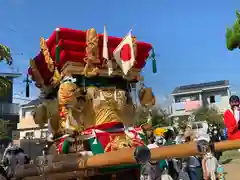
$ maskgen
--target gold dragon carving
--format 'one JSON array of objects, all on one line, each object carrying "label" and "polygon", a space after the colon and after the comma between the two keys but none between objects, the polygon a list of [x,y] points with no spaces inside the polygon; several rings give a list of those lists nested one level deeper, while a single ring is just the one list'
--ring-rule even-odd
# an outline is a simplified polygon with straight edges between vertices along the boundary
[{"label": "gold dragon carving", "polygon": [[51,88],[46,86],[42,77],[40,73],[41,72],[39,72],[34,60],[32,59],[30,59],[30,67],[32,71],[32,78],[35,82],[36,87],[40,88],[41,92],[43,92],[45,94],[49,93],[50,89]]},{"label": "gold dragon carving", "polygon": [[30,59],[30,69],[31,67],[33,77],[36,83],[37,88],[38,87],[40,86],[44,87],[44,81],[41,76],[36,65],[34,60],[32,59]]},{"label": "gold dragon carving", "polygon": [[51,81],[51,84],[55,86],[55,87],[60,84],[61,77],[59,72],[57,68],[54,64],[54,62],[52,58],[51,57],[50,53],[48,49],[47,44],[45,39],[41,37],[40,40],[40,45],[41,51],[44,57],[46,63],[50,72],[53,72],[53,75],[50,81]]},{"label": "gold dragon carving", "polygon": [[136,36],[132,36],[132,40],[134,52],[135,58],[137,55],[137,43]]},{"label": "gold dragon carving", "polygon": [[61,83],[58,92],[58,100],[59,104],[60,112],[61,113],[65,115],[65,117],[61,119],[61,127],[62,129],[66,129],[67,127],[67,120],[69,120],[70,130],[74,131],[80,128],[78,127],[81,126],[82,126],[81,113],[82,109],[84,105],[78,99],[81,95],[80,91],[76,84],[75,83],[70,81],[66,81],[66,82]]},{"label": "gold dragon carving", "polygon": [[43,102],[36,106],[34,110],[34,114],[33,116],[35,123],[39,125],[42,129],[47,122],[48,124],[48,119],[50,124],[52,131],[53,135],[54,135],[58,134],[60,130],[59,121],[60,117],[59,115],[58,104],[58,100],[56,99],[51,100],[45,99]]},{"label": "gold dragon carving", "polygon": [[84,123],[87,127],[92,126],[94,126],[106,123],[113,122],[121,122],[125,124],[129,124],[129,117],[127,122],[127,119],[124,111],[131,106],[130,104],[126,105],[126,92],[122,90],[116,89],[103,89],[95,87],[88,87],[87,89],[85,106],[83,111],[84,117]]},{"label": "gold dragon carving", "polygon": [[54,63],[51,57],[50,53],[48,49],[47,44],[44,38],[41,37],[40,40],[40,45],[41,51],[45,59],[46,64],[48,65],[48,69],[52,72],[54,71]]},{"label": "gold dragon carving", "polygon": [[94,64],[99,64],[100,62],[99,58],[98,43],[98,38],[96,30],[94,28],[90,28],[92,29],[87,30],[86,37],[86,45],[87,43],[86,52],[86,58],[84,58],[84,60],[86,63],[85,68],[84,66],[83,74],[86,76],[96,76],[98,73],[98,67],[94,66]]},{"label": "gold dragon carving", "polygon": [[[103,89],[95,87],[89,87],[88,89],[87,87],[87,92],[86,96],[88,104],[84,112],[86,116],[85,115],[84,122],[86,127],[96,126],[99,125],[112,122],[117,122],[121,123],[126,124],[126,120],[125,122],[122,114],[125,107],[126,101],[126,92],[122,90],[111,88],[113,89]],[[123,148],[127,148],[131,147],[131,144],[128,138],[123,134],[112,134],[114,135],[110,135],[110,141],[106,147],[105,148],[105,152],[108,151],[114,151]],[[94,120],[92,121],[89,120]]]}]

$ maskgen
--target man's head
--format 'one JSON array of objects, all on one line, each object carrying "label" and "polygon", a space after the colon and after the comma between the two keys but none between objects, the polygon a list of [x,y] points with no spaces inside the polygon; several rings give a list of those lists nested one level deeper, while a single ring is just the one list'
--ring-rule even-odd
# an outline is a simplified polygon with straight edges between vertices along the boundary
[{"label": "man's head", "polygon": [[239,107],[240,101],[239,97],[235,95],[232,95],[229,100],[229,105],[230,103],[231,108],[238,107]]}]

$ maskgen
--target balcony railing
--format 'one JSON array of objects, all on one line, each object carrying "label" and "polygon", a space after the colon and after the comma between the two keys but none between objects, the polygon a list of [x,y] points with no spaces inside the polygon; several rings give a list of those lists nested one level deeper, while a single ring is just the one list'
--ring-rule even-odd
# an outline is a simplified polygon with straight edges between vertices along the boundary
[{"label": "balcony railing", "polygon": [[19,106],[18,104],[8,103],[0,103],[0,114],[3,115],[18,115],[19,113]]},{"label": "balcony railing", "polygon": [[198,109],[201,105],[201,102],[199,101],[187,101],[185,102],[173,103],[172,108],[174,112],[177,111],[184,111],[186,112]]},{"label": "balcony railing", "polygon": [[172,105],[172,109],[175,111],[180,111],[184,110],[184,102],[181,102],[177,103],[173,103]]}]

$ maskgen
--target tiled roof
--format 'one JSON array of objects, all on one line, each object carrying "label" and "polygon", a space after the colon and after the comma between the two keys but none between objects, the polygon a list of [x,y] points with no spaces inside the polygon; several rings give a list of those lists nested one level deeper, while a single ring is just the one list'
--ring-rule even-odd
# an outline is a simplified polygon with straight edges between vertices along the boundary
[{"label": "tiled roof", "polygon": [[216,81],[203,83],[195,84],[180,86],[175,88],[172,93],[173,94],[188,92],[195,91],[199,91],[205,88],[211,88],[223,86],[229,86],[229,81],[227,80],[219,80],[221,81]]}]

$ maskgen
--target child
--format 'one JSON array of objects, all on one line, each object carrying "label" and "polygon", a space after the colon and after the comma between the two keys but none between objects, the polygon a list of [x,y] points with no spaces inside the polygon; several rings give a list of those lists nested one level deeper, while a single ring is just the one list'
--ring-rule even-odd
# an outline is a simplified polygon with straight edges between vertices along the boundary
[{"label": "child", "polygon": [[217,160],[210,151],[205,155],[203,156],[202,161],[203,176],[204,180],[217,180],[216,174],[218,165],[218,161]]},{"label": "child", "polygon": [[[202,162],[203,178],[205,180],[218,180],[216,176],[217,172],[218,165],[218,161],[214,155],[214,152],[213,145],[209,143],[210,142],[210,138],[209,140],[205,139],[206,140],[204,141],[208,143],[203,143],[205,142],[203,141],[199,142],[200,143],[202,142],[201,149],[202,159],[201,163]],[[202,140],[204,140],[203,138]]]}]

